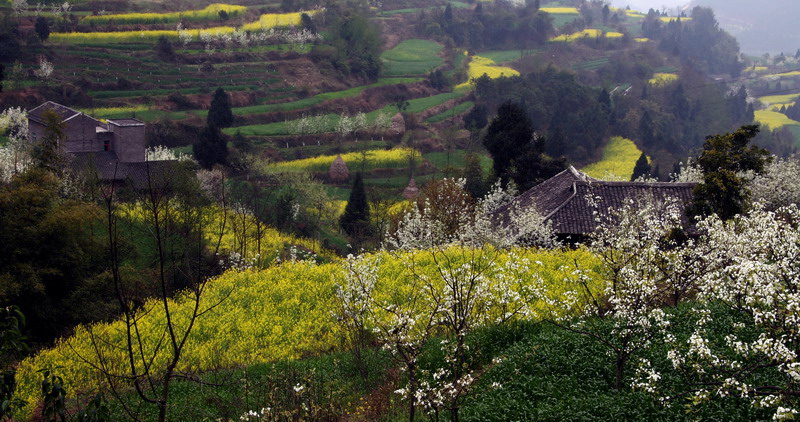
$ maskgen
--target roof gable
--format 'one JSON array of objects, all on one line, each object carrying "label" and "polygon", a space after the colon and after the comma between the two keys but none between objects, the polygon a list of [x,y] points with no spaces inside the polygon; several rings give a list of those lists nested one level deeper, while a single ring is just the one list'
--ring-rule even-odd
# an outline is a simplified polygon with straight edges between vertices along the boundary
[{"label": "roof gable", "polygon": [[60,116],[63,122],[69,121],[79,116],[84,116],[97,124],[98,126],[102,126],[100,121],[86,114],[63,105],[50,101],[48,101],[30,110],[28,114],[29,119],[40,124],[44,124],[43,114],[48,110],[53,110]]}]

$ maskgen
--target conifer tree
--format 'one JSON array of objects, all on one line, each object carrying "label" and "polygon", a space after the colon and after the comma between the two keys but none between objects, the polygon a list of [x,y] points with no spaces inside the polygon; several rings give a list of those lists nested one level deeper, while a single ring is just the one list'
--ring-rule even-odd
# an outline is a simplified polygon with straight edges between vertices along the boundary
[{"label": "conifer tree", "polygon": [[362,177],[360,171],[356,176],[347,204],[339,222],[340,226],[344,232],[354,239],[361,239],[369,235],[370,231],[370,212]]},{"label": "conifer tree", "polygon": [[469,154],[466,158],[466,163],[464,171],[465,184],[464,188],[473,198],[477,199],[483,197],[486,192],[486,184],[484,178],[483,170],[480,164],[479,158],[474,154]]},{"label": "conifer tree", "polygon": [[637,161],[636,161],[631,178],[631,181],[634,181],[638,179],[642,176],[650,174],[651,168],[646,156],[643,152]]},{"label": "conifer tree", "polygon": [[234,118],[228,96],[224,89],[220,87],[215,92],[210,107],[207,118],[207,125],[219,129],[229,127],[233,124]]},{"label": "conifer tree", "polygon": [[208,125],[201,134],[198,142],[193,145],[193,153],[195,158],[203,168],[209,169],[218,164],[223,165],[227,162],[228,151],[227,146],[227,142],[218,128]]}]

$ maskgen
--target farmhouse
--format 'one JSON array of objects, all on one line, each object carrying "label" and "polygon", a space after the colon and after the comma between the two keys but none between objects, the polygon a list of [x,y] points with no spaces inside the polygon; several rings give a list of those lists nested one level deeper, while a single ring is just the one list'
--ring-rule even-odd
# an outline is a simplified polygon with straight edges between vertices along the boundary
[{"label": "farmhouse", "polygon": [[[528,190],[515,199],[513,204],[521,209],[528,209],[532,208],[541,213],[545,220],[550,221],[557,236],[564,240],[578,241],[594,231],[597,225],[597,220],[594,211],[598,212],[601,220],[607,218],[612,210],[621,208],[628,198],[651,197],[658,201],[675,200],[683,210],[692,202],[694,183],[638,182],[612,182],[595,179],[571,167]],[[590,197],[595,198],[596,206],[590,205]]]},{"label": "farmhouse", "polygon": [[73,169],[94,171],[97,177],[104,182],[127,182],[136,187],[143,187],[152,171],[162,170],[168,166],[167,162],[147,162],[146,157],[145,123],[133,118],[100,121],[80,111],[49,101],[28,112],[30,136],[34,141],[45,135],[45,125],[43,114],[48,110],[52,110],[60,116],[65,125],[65,136],[60,145],[64,152],[73,158],[71,161]]}]

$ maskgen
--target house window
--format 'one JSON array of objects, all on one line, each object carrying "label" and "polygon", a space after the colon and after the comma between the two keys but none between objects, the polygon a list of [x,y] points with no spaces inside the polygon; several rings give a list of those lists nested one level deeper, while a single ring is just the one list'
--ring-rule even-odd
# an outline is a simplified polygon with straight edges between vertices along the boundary
[{"label": "house window", "polygon": [[110,151],[110,140],[105,140],[103,144],[103,150],[106,151]]}]

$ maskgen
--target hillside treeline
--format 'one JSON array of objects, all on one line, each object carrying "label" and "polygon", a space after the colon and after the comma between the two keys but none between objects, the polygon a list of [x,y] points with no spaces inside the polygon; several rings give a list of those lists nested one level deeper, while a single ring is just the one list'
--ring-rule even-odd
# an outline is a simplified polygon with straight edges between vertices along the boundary
[{"label": "hillside treeline", "polygon": [[[537,132],[545,134],[547,153],[554,156],[564,156],[574,163],[588,162],[597,156],[605,138],[611,134],[620,134],[635,140],[649,154],[658,156],[665,171],[669,171],[673,162],[700,148],[706,135],[748,123],[753,121],[753,109],[747,104],[744,90],[728,95],[722,86],[707,83],[703,77],[686,69],[681,82],[664,86],[644,85],[641,91],[612,95],[607,90],[594,88],[581,84],[572,72],[547,67],[518,77],[491,79],[483,77],[476,80],[476,95],[478,102],[493,107],[505,101],[513,101],[523,105]],[[700,89],[688,89],[688,87],[702,85]]]}]

